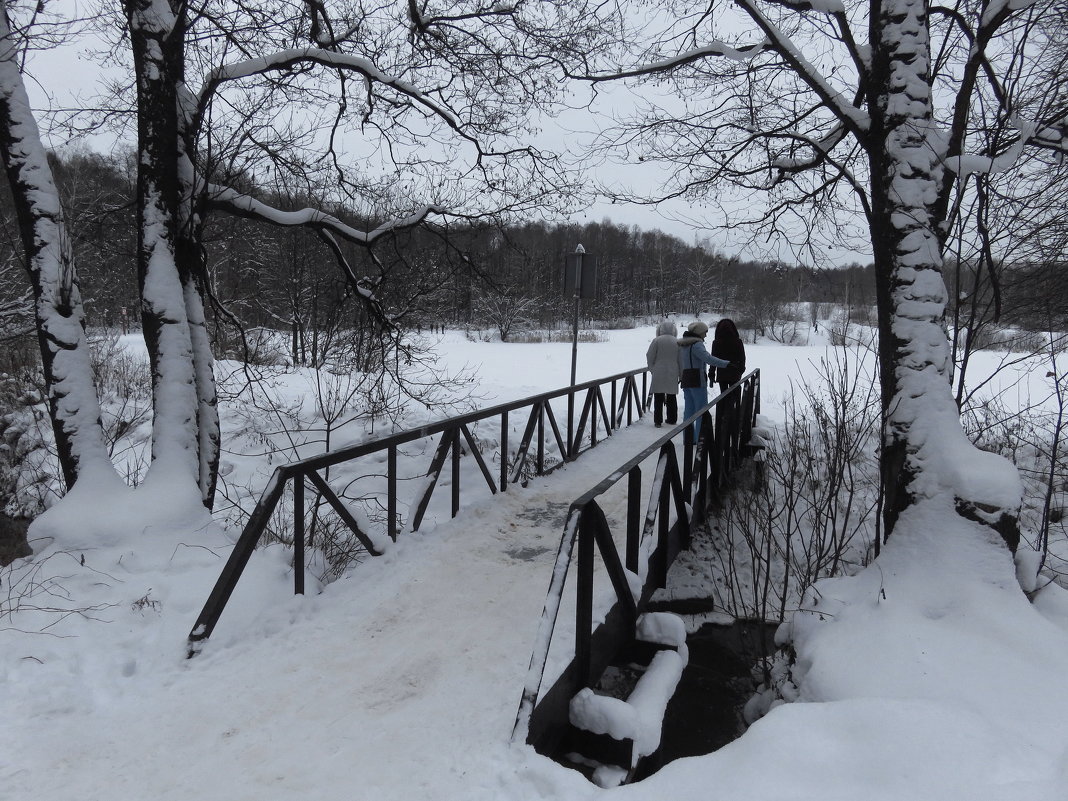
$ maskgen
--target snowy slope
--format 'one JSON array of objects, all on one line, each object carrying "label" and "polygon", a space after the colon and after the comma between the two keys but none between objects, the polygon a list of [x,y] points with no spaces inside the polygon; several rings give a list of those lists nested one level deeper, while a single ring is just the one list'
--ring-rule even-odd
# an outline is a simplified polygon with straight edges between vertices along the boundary
[{"label": "snowy slope", "polygon": [[[608,791],[508,741],[566,504],[610,471],[620,452],[652,440],[655,431],[646,421],[556,474],[496,499],[479,500],[454,521],[440,520],[316,594],[294,598],[289,553],[276,545],[258,552],[202,656],[186,661],[183,642],[228,552],[229,536],[176,499],[136,492],[80,499],[79,513],[37,528],[40,555],[4,577],[3,593],[23,592],[23,611],[0,623],[0,700],[7,724],[0,730],[0,798],[56,801],[218,799],[432,799],[439,801],[586,799],[606,794],[631,799],[965,799],[979,801],[1068,798],[1068,602],[1063,591],[1049,587],[1032,607],[1014,584],[1011,560],[999,545],[933,502],[903,520],[880,561],[857,576],[824,582],[791,626],[801,668],[796,703],[777,706],[740,739],[714,755],[677,761],[641,784]],[[452,357],[471,363],[485,347],[484,376],[500,401],[558,384],[567,347],[478,345],[453,338],[446,343]],[[775,398],[821,348],[750,347],[750,365],[764,369],[764,411],[775,415]],[[612,342],[581,348],[580,378],[638,367],[652,329],[617,333]]]}]

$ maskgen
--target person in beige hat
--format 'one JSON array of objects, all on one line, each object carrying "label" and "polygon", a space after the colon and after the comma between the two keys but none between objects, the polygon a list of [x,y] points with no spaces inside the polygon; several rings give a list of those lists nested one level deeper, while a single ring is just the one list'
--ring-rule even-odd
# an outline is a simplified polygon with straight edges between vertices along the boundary
[{"label": "person in beige hat", "polygon": [[[684,399],[684,419],[688,419],[708,403],[706,365],[718,368],[728,368],[732,366],[730,361],[710,355],[704,345],[704,340],[709,328],[706,323],[698,321],[689,324],[685,333],[678,341],[679,351],[679,363]],[[694,442],[700,435],[701,421],[699,417],[694,423]]]}]

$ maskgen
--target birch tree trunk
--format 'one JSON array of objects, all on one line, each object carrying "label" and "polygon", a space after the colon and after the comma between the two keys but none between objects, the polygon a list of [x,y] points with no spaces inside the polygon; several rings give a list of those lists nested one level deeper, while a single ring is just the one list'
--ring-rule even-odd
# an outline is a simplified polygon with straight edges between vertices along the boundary
[{"label": "birch tree trunk", "polygon": [[105,444],[90,359],[73,251],[70,243],[55,182],[25,88],[6,11],[0,10],[0,147],[12,192],[35,301],[35,316],[50,414],[61,469],[68,491],[80,479],[91,474],[102,481],[119,482]]},{"label": "birch tree trunk", "polygon": [[216,385],[213,368],[214,359],[206,326],[203,299],[208,280],[203,237],[203,217],[197,202],[198,181],[194,161],[196,133],[188,116],[188,109],[195,107],[195,101],[188,92],[185,81],[184,36],[180,37],[176,33],[173,38],[183,43],[174,67],[179,72],[175,77],[179,99],[177,123],[178,160],[176,166],[180,192],[180,221],[176,254],[179,275],[182,283],[192,349],[195,388],[197,399],[196,423],[198,440],[198,482],[203,503],[210,510],[213,506],[220,457],[221,439]]},{"label": "birch tree trunk", "polygon": [[183,180],[183,221],[179,232],[178,263],[185,266],[179,269],[182,283],[192,349],[194,377],[197,400],[196,424],[198,440],[198,481],[204,505],[209,509],[213,507],[218,471],[221,440],[216,387],[213,368],[214,360],[205,320],[202,288],[206,279],[201,220],[193,205],[192,183],[186,184]]},{"label": "birch tree trunk", "polygon": [[183,44],[180,21],[183,8],[172,0],[125,0],[134,61],[138,104],[138,271],[144,334],[150,358],[154,407],[152,461],[146,481],[161,473],[166,481],[190,479],[200,485],[200,447],[197,381],[187,290],[192,280],[177,258],[182,220],[182,188],[178,173],[180,147],[178,120],[178,79],[182,72]]}]

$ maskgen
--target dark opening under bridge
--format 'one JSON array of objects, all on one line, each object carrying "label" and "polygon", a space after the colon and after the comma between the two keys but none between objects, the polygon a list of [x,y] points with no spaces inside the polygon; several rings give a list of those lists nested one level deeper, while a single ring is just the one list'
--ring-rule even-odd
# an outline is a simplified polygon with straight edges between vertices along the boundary
[{"label": "dark opening under bridge", "polygon": [[[687,547],[692,529],[700,525],[731,472],[749,452],[750,433],[759,409],[759,371],[752,372],[681,424],[651,432],[655,438],[615,459],[618,466],[593,488],[571,501],[554,561],[541,577],[549,586],[526,676],[516,676],[516,695],[522,694],[511,737],[552,756],[568,750],[631,773],[644,756],[641,732],[593,731],[572,713],[573,700],[586,688],[594,687],[608,666],[620,662],[655,666],[673,661],[657,654],[679,651],[682,644],[664,621],[644,612],[655,590],[666,585],[668,569],[678,553]],[[266,533],[268,521],[291,485],[293,517],[294,592],[304,593],[305,492],[318,492],[371,555],[383,552],[393,540],[419,528],[438,484],[450,483],[449,510],[454,518],[461,512],[461,461],[475,464],[487,490],[494,494],[568,464],[642,417],[649,403],[647,371],[635,370],[475,412],[277,468],[238,540],[189,637],[191,657],[211,635],[251,555]],[[333,465],[385,454],[387,519],[378,533],[359,521],[322,473]],[[440,435],[421,485],[402,520],[398,499],[398,449],[404,444]],[[499,421],[500,463],[496,472],[486,463],[473,427]],[[525,420],[516,450],[507,445],[512,419]],[[562,431],[553,402],[575,411]],[[704,419],[699,440],[693,443],[691,422]],[[574,573],[574,597],[564,593],[568,572]]]}]

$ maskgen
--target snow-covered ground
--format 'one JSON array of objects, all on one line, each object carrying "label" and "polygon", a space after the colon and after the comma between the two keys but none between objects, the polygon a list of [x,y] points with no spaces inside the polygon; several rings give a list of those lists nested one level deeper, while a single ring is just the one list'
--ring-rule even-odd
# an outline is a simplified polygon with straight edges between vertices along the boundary
[{"label": "snow-covered ground", "polygon": [[[935,501],[916,507],[903,519],[879,561],[856,576],[823,581],[788,625],[798,658],[796,702],[776,706],[735,742],[713,755],[676,761],[643,783],[606,791],[509,739],[566,504],[655,436],[647,419],[553,475],[498,498],[473,499],[454,521],[439,516],[381,558],[365,561],[318,593],[293,597],[290,552],[277,545],[258,551],[202,655],[185,660],[185,639],[236,535],[157,488],[136,492],[83,492],[76,503],[61,504],[33,528],[38,555],[2,574],[6,610],[19,599],[20,610],[0,620],[0,798],[56,801],[218,799],[432,799],[439,801],[594,798],[606,794],[628,799],[965,799],[979,801],[1068,798],[1068,696],[1061,687],[1068,670],[1068,595],[1052,584],[1030,604],[1016,584],[1011,557],[1000,545]],[[474,343],[450,331],[438,346],[449,363],[477,368],[482,406],[567,384],[571,346]],[[790,381],[804,381],[825,351],[822,342],[802,347],[748,346],[749,367],[762,369],[763,413],[774,420]],[[580,345],[579,380],[640,367],[652,328],[610,332],[608,342]],[[247,454],[232,457],[235,472],[257,473]],[[1034,370],[1019,374],[1037,398],[1042,380]]]}]

